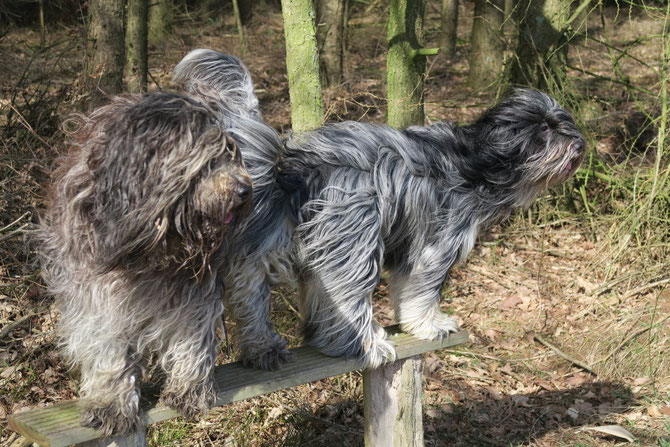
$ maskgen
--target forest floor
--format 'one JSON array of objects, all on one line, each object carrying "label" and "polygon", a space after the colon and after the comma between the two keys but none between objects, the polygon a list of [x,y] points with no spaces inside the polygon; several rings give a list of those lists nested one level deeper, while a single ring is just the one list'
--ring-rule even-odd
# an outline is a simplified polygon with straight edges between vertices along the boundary
[{"label": "forest floor", "polygon": [[[591,155],[577,179],[541,197],[532,208],[482,236],[466,263],[455,268],[444,294],[443,308],[457,317],[471,334],[469,345],[425,355],[424,429],[427,446],[613,446],[624,440],[591,428],[615,424],[631,432],[639,446],[670,446],[670,307],[668,241],[631,243],[625,252],[615,252],[620,236],[613,232],[622,217],[615,188],[588,175],[603,164],[611,177],[628,178],[654,164],[647,151],[636,149],[626,133],[639,110],[654,109],[653,97],[630,89],[633,85],[655,90],[654,70],[660,70],[660,40],[641,37],[662,34],[663,21],[656,15],[620,13],[612,9],[590,19],[589,38],[577,41],[570,50],[570,61],[597,77],[571,71],[571,87],[583,100],[575,115],[589,141]],[[76,79],[82,68],[83,28],[73,25],[52,25],[49,48],[40,50],[38,30],[17,27],[0,39],[1,88],[0,211],[0,446],[20,441],[5,425],[7,414],[76,397],[76,375],[66,369],[54,345],[54,326],[59,320],[41,283],[31,240],[32,227],[44,205],[44,190],[55,154],[65,151],[60,123],[75,110],[81,95]],[[150,445],[219,446],[362,446],[362,375],[356,372],[216,409],[200,421],[173,420],[149,428]],[[385,115],[385,11],[355,15],[351,22],[345,82],[324,92],[330,121],[349,119],[383,122]],[[290,119],[281,16],[277,11],[257,11],[248,27],[249,50],[241,56],[251,70],[266,120],[282,132],[289,130]],[[458,53],[451,61],[440,55],[430,59],[426,90],[426,110],[428,121],[449,120],[468,123],[495,100],[492,96],[471,91],[466,85],[469,31],[472,23],[471,5],[461,9]],[[170,71],[186,52],[200,46],[241,55],[234,24],[231,19],[205,21],[184,13],[169,40],[149,51],[152,88],[170,89]],[[294,347],[301,344],[294,291],[282,288],[274,292],[273,320]],[[393,321],[383,282],[375,295],[376,318],[386,325]],[[436,47],[439,13],[432,4],[428,7],[427,42]],[[618,60],[617,71],[612,68],[612,56],[598,40],[627,49],[627,56]],[[539,342],[546,339],[590,369],[585,370]],[[624,72],[628,87],[606,80]],[[232,361],[223,350],[219,362]]]}]

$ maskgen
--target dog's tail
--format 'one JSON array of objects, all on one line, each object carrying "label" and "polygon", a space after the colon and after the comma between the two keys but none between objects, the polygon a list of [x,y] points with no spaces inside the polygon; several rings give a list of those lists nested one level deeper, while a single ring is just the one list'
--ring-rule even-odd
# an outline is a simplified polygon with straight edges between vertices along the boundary
[{"label": "dog's tail", "polygon": [[259,102],[254,92],[254,88],[250,73],[246,66],[237,57],[208,49],[197,49],[190,52],[178,63],[173,72],[173,81],[187,92],[201,97],[208,102],[214,102],[224,107],[230,112],[248,114],[256,118],[260,118]]},{"label": "dog's tail", "polygon": [[301,208],[308,198],[308,186],[304,177],[298,171],[280,163],[276,176],[277,184],[281,190],[286,201],[286,206],[291,217],[297,221],[300,208]]}]

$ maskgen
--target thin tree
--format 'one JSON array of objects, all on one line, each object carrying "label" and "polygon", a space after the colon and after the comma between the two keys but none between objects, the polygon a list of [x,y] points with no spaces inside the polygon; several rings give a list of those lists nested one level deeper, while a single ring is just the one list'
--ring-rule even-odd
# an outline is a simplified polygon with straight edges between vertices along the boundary
[{"label": "thin tree", "polygon": [[545,0],[541,1],[523,0],[517,4],[517,25],[519,29],[519,37],[515,57],[512,62],[510,80],[513,84],[531,86],[538,88],[552,90],[556,87],[562,85],[566,75],[568,40],[564,31],[570,22],[570,12],[571,0]]},{"label": "thin tree", "polygon": [[343,68],[343,59],[345,43],[345,30],[347,7],[347,0],[317,0],[317,42],[319,46],[319,51],[321,74],[321,79],[324,86],[329,86],[338,84],[342,80]]},{"label": "thin tree", "polygon": [[125,75],[127,82],[129,92],[147,92],[147,73],[148,69],[147,52],[148,10],[148,0],[127,0],[126,44],[126,56]]},{"label": "thin tree", "polygon": [[425,56],[428,52],[422,50],[420,42],[423,32],[423,25],[425,4],[423,0],[391,0],[388,27],[387,84],[388,114],[388,125],[399,128],[405,128],[411,125],[424,123],[424,81],[426,61]]},{"label": "thin tree", "polygon": [[240,10],[239,0],[232,0],[233,10],[237,29],[240,41],[241,53],[246,53],[247,49],[247,44],[244,27]]},{"label": "thin tree", "polygon": [[173,0],[152,0],[149,9],[149,17],[148,40],[150,45],[155,45],[163,43],[168,35],[172,31],[173,21],[173,13],[174,9]]},{"label": "thin tree", "polygon": [[104,99],[105,95],[111,95],[121,93],[123,85],[123,73],[125,49],[124,42],[124,20],[125,0],[89,0],[88,54],[87,79],[91,95],[88,107],[94,107],[100,104]]},{"label": "thin tree", "polygon": [[480,90],[494,87],[501,78],[504,59],[504,50],[502,29],[504,18],[504,0],[475,0],[475,8],[471,42],[471,49],[469,67],[468,84],[474,89]]},{"label": "thin tree", "polygon": [[292,128],[296,132],[300,132],[315,129],[322,124],[324,116],[322,94],[319,72],[319,61],[315,36],[314,7],[311,0],[282,0],[282,9],[286,47],[286,61],[290,95]]},{"label": "thin tree", "polygon": [[458,8],[458,0],[442,0],[441,9],[441,37],[440,42],[442,54],[449,58],[453,57],[455,53],[457,38]]}]

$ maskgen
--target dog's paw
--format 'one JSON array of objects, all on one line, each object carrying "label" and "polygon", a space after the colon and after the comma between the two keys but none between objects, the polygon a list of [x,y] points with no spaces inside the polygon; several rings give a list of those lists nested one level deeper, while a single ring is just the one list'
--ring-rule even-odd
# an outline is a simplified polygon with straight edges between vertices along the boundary
[{"label": "dog's paw", "polygon": [[402,330],[420,339],[427,340],[432,340],[446,337],[451,333],[458,332],[460,328],[458,322],[453,318],[444,313],[441,312],[436,314],[432,320],[413,322],[402,322],[400,326]]},{"label": "dog's paw", "polygon": [[385,363],[393,361],[396,359],[396,354],[394,344],[389,340],[383,327],[377,323],[373,321],[374,327],[372,333],[372,337],[368,340],[364,341],[362,345],[362,352],[361,361],[364,368],[373,369]]},{"label": "dog's paw", "polygon": [[204,387],[198,390],[191,390],[185,393],[179,393],[167,390],[162,393],[160,400],[166,405],[176,410],[187,419],[194,419],[198,416],[207,413],[214,404],[216,399],[215,393],[213,392],[212,387]]},{"label": "dog's paw", "polygon": [[116,403],[111,404],[99,407],[90,406],[83,409],[81,415],[81,425],[99,430],[106,436],[110,436],[131,433],[137,431],[142,428],[142,424],[138,412],[131,409],[134,405],[122,406]]},{"label": "dog's paw", "polygon": [[270,344],[265,346],[261,346],[245,350],[241,356],[241,360],[244,366],[264,370],[278,370],[282,364],[291,360],[293,356],[287,348],[287,342],[278,337]]}]

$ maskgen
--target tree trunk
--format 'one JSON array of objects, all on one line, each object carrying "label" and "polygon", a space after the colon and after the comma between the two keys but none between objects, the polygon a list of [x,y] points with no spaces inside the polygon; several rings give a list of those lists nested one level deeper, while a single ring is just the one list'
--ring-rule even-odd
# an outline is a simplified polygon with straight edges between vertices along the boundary
[{"label": "tree trunk", "polygon": [[148,40],[150,45],[155,46],[163,43],[172,30],[173,18],[173,0],[151,0],[149,11]]},{"label": "tree trunk", "polygon": [[239,0],[232,0],[233,9],[236,26],[240,42],[240,53],[242,54],[246,53],[248,48],[246,38],[246,32],[244,28],[239,5]]},{"label": "tree trunk", "polygon": [[121,92],[123,85],[123,73],[125,49],[124,44],[124,0],[89,0],[89,34],[87,80],[91,92],[91,96],[88,107],[97,107],[104,99],[106,95],[113,95]]},{"label": "tree trunk", "polygon": [[457,38],[458,6],[458,0],[442,0],[441,13],[441,45],[442,53],[448,58],[452,58],[455,53]]},{"label": "tree trunk", "polygon": [[418,53],[421,48],[420,40],[423,32],[423,20],[425,4],[424,0],[391,0],[388,27],[387,82],[388,114],[388,124],[394,127],[402,129],[415,124],[424,125],[424,86],[425,56]]},{"label": "tree trunk", "polygon": [[148,10],[148,0],[127,0],[126,49],[126,59],[125,74],[129,91],[135,93],[147,91],[147,73],[148,69],[147,52]]},{"label": "tree trunk", "polygon": [[493,88],[500,81],[504,59],[504,51],[502,28],[504,17],[504,0],[475,0],[475,9],[471,42],[470,69],[468,79],[468,83],[473,89],[480,90]]},{"label": "tree trunk", "polygon": [[317,40],[319,47],[321,78],[324,86],[329,86],[338,84],[342,79],[343,67],[344,41],[346,5],[346,0],[317,0]]},{"label": "tree trunk", "polygon": [[539,2],[531,0],[524,0],[519,2],[517,12],[517,22],[519,30],[519,37],[510,77],[512,84],[530,86],[551,91],[562,85],[566,75],[567,53],[567,39],[564,32],[570,13],[571,0],[546,0]]},{"label": "tree trunk", "polygon": [[290,95],[292,128],[294,132],[301,132],[317,128],[322,124],[324,115],[321,85],[319,77],[319,62],[315,35],[314,8],[311,0],[282,0],[282,8],[286,46],[286,61]]},{"label": "tree trunk", "polygon": [[40,46],[44,48],[46,41],[46,30],[44,10],[44,0],[39,0],[39,12],[40,34]]}]

